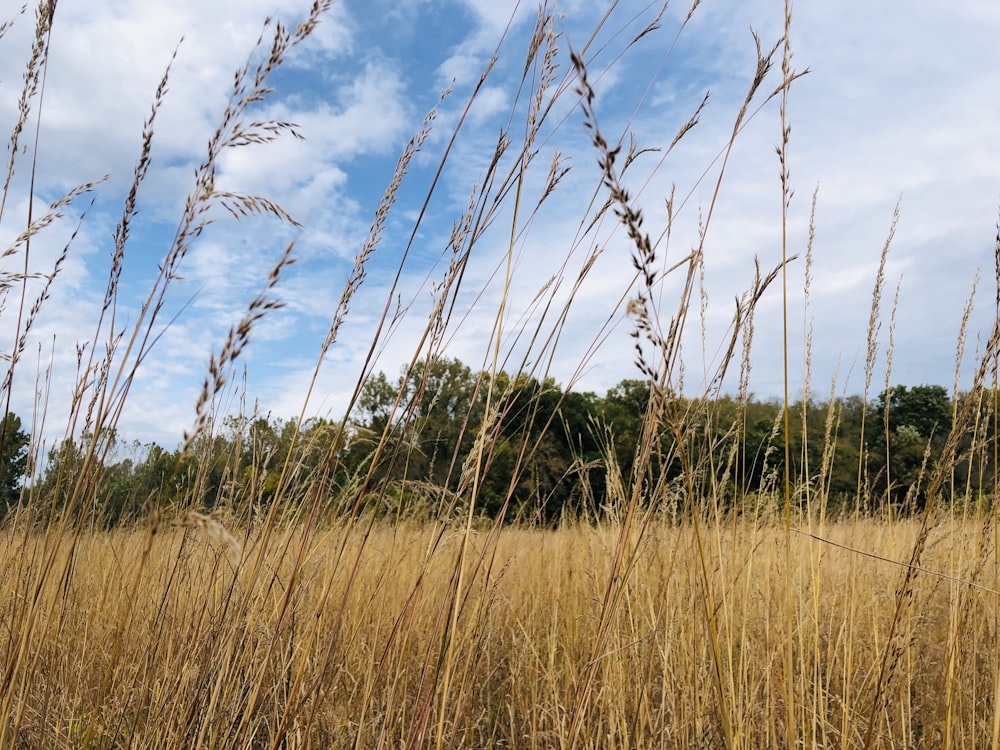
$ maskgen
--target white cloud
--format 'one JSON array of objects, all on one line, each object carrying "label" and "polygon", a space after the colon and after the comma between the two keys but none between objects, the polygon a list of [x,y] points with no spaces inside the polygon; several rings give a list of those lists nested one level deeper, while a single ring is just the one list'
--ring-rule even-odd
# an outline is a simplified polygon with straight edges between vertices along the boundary
[{"label": "white cloud", "polygon": [[529,3],[517,3],[513,4],[493,2],[492,0],[462,0],[462,4],[472,11],[482,26],[482,33],[495,39],[510,25],[514,25],[527,19],[535,12],[536,6]]},{"label": "white cloud", "polygon": [[[864,349],[872,286],[894,206],[902,195],[900,223],[891,252],[883,303],[887,314],[899,275],[904,276],[897,321],[895,369],[901,382],[950,382],[957,328],[975,269],[985,267],[979,298],[988,303],[998,194],[1000,103],[989,93],[1000,89],[1000,11],[993,2],[886,2],[877,7],[853,0],[836,6],[797,4],[791,33],[796,65],[813,71],[794,85],[789,100],[791,177],[796,192],[789,219],[789,252],[804,252],[811,191],[819,185],[810,312],[815,322],[813,372],[822,394],[839,363],[841,378]],[[435,89],[457,78],[456,92],[440,112],[435,134],[414,163],[366,282],[322,373],[316,408],[342,404],[357,378],[400,251],[469,91],[495,48],[514,6],[469,0],[444,12],[421,2],[400,3],[382,22],[410,25],[386,35],[406,48],[381,49],[376,19],[339,3],[311,42],[297,53],[277,95],[258,114],[298,123],[306,138],[227,152],[218,184],[275,199],[306,224],[297,253],[302,257],[276,291],[290,306],[262,323],[247,354],[251,386],[275,414],[297,413],[316,351],[402,142],[416,129]],[[141,195],[141,226],[126,273],[131,294],[152,277],[185,194],[224,105],[234,69],[243,63],[267,12],[296,21],[308,5],[297,0],[169,4],[62,0],[56,24],[45,102],[39,182],[44,196],[108,171],[114,175],[87,222],[38,333],[70,343],[56,355],[64,372],[52,387],[64,398],[72,386],[76,342],[92,336],[95,300],[103,292],[110,233],[132,171],[154,88],[181,35],[171,88],[158,120],[153,172]],[[654,237],[664,228],[664,198],[676,184],[678,202],[667,265],[688,254],[709,211],[722,150],[753,71],[752,24],[767,44],[781,36],[781,7],[757,1],[702,5],[670,56],[662,60],[686,7],[678,7],[600,80],[596,107],[605,136],[618,138],[649,82],[653,91],[633,125],[640,146],[666,146],[708,89],[713,95],[700,123],[661,165],[659,154],[643,156],[625,179]],[[583,240],[579,223],[600,179],[595,153],[569,95],[540,139],[536,167],[523,189],[524,208],[534,205],[553,147],[570,156],[573,172],[535,218],[520,213],[516,275],[508,293],[508,347],[520,325],[535,326],[541,313],[534,296],[577,244],[552,303],[564,301],[585,253],[596,243],[607,247],[577,295],[553,361],[553,374],[566,383],[596,338],[607,337],[586,365],[581,386],[601,390],[635,373],[629,323],[616,308],[631,278],[629,240],[607,220]],[[291,231],[256,219],[239,226],[220,220],[194,247],[173,303],[176,310],[199,288],[203,295],[166,331],[127,411],[128,427],[144,440],[188,427],[207,357],[262,284]],[[751,282],[755,254],[768,269],[781,258],[780,189],[774,146],[779,137],[777,102],[770,103],[739,135],[706,236],[707,360],[723,340],[734,300]],[[493,154],[497,134],[507,120],[523,65],[523,44],[537,6],[519,4],[514,32],[455,145],[413,249],[398,290],[413,314],[402,322],[377,365],[391,375],[411,356],[431,303],[426,279],[440,277],[444,266],[428,271]],[[457,308],[449,353],[480,365],[500,300],[498,270],[509,238],[512,193],[471,261]],[[752,389],[766,395],[780,387],[780,290],[774,286],[760,305]],[[31,19],[0,42],[0,122],[11,123]],[[635,33],[638,3],[624,5],[595,41],[594,76]],[[578,48],[599,18],[590,3],[560,4],[559,30]],[[801,351],[803,260],[791,267],[793,350]],[[15,236],[26,205],[22,179],[0,225],[0,239]],[[468,29],[449,29],[450,48],[420,43],[435,36],[427,21],[452,18],[471,19]],[[699,380],[701,335],[694,327],[685,341],[689,384]],[[54,231],[35,256],[40,270],[62,246]],[[663,310],[675,310],[678,285],[673,278],[662,287]],[[986,303],[971,320],[977,331],[989,322]],[[437,81],[418,80],[417,68]]]}]

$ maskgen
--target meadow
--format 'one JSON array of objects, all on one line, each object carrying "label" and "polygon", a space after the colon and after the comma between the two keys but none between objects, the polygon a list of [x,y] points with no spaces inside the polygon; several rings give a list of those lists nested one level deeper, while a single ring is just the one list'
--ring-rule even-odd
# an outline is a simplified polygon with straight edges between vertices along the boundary
[{"label": "meadow", "polygon": [[901,613],[897,596],[901,570],[865,550],[905,558],[920,533],[919,522],[884,524],[865,519],[814,527],[788,537],[780,524],[739,522],[705,527],[700,548],[691,529],[655,522],[640,533],[612,523],[574,525],[556,530],[517,528],[473,532],[422,523],[339,525],[310,536],[299,527],[286,528],[263,545],[251,531],[238,564],[224,533],[193,536],[173,527],[83,533],[75,542],[35,533],[5,531],[3,600],[8,627],[5,661],[22,660],[24,667],[5,688],[9,747],[723,747],[784,747],[792,730],[799,745],[813,747],[989,747],[995,728],[997,579],[992,530],[965,519],[940,524],[929,539],[924,572],[913,585]]},{"label": "meadow", "polygon": [[[454,229],[423,334],[395,383],[366,368],[342,417],[316,420],[307,414],[313,390],[302,394],[302,412],[280,422],[281,450],[257,440],[271,425],[238,409],[241,357],[260,324],[281,309],[282,276],[295,260],[291,243],[210,359],[189,432],[125,469],[113,457],[130,391],[162,334],[163,313],[193,249],[221,212],[290,222],[291,216],[267,197],[221,191],[214,178],[227,148],[263,148],[295,127],[255,118],[274,74],[321,23],[330,3],[318,0],[298,26],[269,22],[234,86],[143,307],[117,318],[118,288],[169,78],[155,92],[131,189],[124,198],[94,345],[80,353],[71,413],[3,421],[0,457],[24,427],[21,470],[0,531],[0,748],[1000,748],[1000,557],[995,492],[999,320],[978,349],[970,388],[941,396],[947,424],[892,421],[912,401],[938,392],[873,386],[889,236],[875,270],[863,395],[850,399],[832,394],[820,410],[788,396],[764,418],[750,392],[755,310],[767,290],[777,292],[792,254],[750,279],[700,392],[685,390],[682,340],[697,323],[705,244],[728,155],[746,122],[771,103],[780,120],[777,181],[785,223],[791,196],[785,99],[800,75],[791,65],[792,15],[772,48],[763,43],[691,251],[668,265],[628,184],[642,146],[601,130],[588,51],[569,51],[543,4],[527,48],[519,122],[503,134]],[[469,259],[496,231],[516,238],[566,177],[558,161],[535,161],[539,135],[565,104],[590,139],[596,177],[575,248],[587,247],[594,226],[614,225],[636,274],[621,298],[635,343],[635,389],[620,391],[619,411],[581,412],[580,396],[527,364],[551,357],[576,297],[517,336],[539,349],[512,353],[498,335],[485,345],[485,368],[462,370],[464,397],[450,402],[446,431],[431,404],[441,404],[455,304]],[[45,216],[30,215],[0,265],[0,315],[11,337],[1,395],[8,404],[19,378],[45,386],[25,362],[34,322],[42,316],[72,242],[47,274],[28,273],[30,248],[94,183],[54,200]],[[331,315],[312,383],[341,334],[410,164],[434,125],[430,114],[403,152]],[[54,3],[42,1],[14,128],[0,219],[13,222],[6,198],[37,156],[19,157],[38,117]],[[603,248],[594,247],[564,284],[579,289]],[[480,297],[500,332],[515,313]],[[700,108],[681,126],[665,154],[698,125]],[[48,455],[41,448],[52,433],[62,436]],[[667,277],[678,294],[664,301]],[[627,410],[637,419],[623,436]]]}]

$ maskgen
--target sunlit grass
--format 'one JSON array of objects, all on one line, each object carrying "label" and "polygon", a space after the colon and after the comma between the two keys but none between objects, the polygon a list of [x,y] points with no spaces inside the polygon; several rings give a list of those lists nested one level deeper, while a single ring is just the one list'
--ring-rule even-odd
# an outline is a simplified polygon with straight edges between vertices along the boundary
[{"label": "sunlit grass", "polygon": [[[889,374],[882,415],[886,472],[873,480],[865,421],[878,351],[885,263],[898,217],[894,217],[875,273],[858,444],[842,445],[844,402],[831,395],[820,426],[784,402],[770,423],[749,425],[754,309],[793,256],[749,277],[724,341],[700,344],[723,352],[695,394],[684,380],[685,331],[696,327],[706,246],[730,154],[747,122],[780,100],[778,187],[783,230],[791,197],[786,98],[800,74],[790,66],[791,13],[781,41],[756,44],[757,62],[722,149],[699,231],[682,257],[663,258],[673,228],[674,195],[666,196],[666,223],[654,233],[628,182],[642,145],[603,130],[589,42],[571,53],[546,5],[527,43],[521,94],[441,254],[440,276],[398,386],[373,373],[386,336],[406,315],[394,284],[343,418],[310,424],[307,408],[330,349],[337,344],[413,159],[435,125],[432,110],[404,149],[331,315],[302,410],[282,424],[287,450],[276,464],[254,414],[234,417],[245,429],[222,450],[220,404],[237,402],[233,375],[261,320],[281,307],[281,277],[294,261],[295,243],[286,245],[211,360],[180,452],[163,452],[160,479],[112,511],[110,454],[131,385],[162,333],[160,316],[190,251],[221,209],[295,222],[269,198],[217,190],[219,154],[297,134],[291,123],[255,121],[256,106],[272,94],[266,80],[321,21],[328,4],[317,1],[304,22],[290,30],[272,21],[235,83],[145,303],[127,324],[117,314],[120,274],[170,72],[157,90],[117,232],[94,345],[80,350],[78,381],[69,415],[48,415],[41,375],[24,487],[0,527],[0,747],[690,748],[1000,746],[1000,572],[995,525],[997,328],[981,347],[970,393],[954,393],[952,421],[934,451],[910,425],[908,450],[925,450],[902,501],[892,497]],[[602,459],[572,471],[577,493],[561,514],[531,507],[520,495],[550,434],[563,428],[575,394],[541,383],[567,329],[567,316],[600,255],[615,242],[627,246],[634,279],[609,306],[609,319],[625,315],[645,393],[629,455],[619,454],[615,424],[590,424]],[[578,204],[579,233],[566,244],[562,275],[545,282],[533,302],[547,314],[517,318],[509,307],[518,251],[570,169],[560,156],[536,160],[539,142],[577,126],[593,146],[593,190]],[[446,350],[456,331],[455,307],[470,261],[488,241],[507,249],[496,270],[500,299],[472,290],[494,327],[455,420],[454,444],[428,455],[419,444],[440,368],[460,370]],[[29,274],[31,247],[62,211],[97,183],[87,183],[34,218],[2,257],[0,311],[11,335],[1,396],[8,402],[33,326],[72,246],[67,246],[48,275]],[[17,153],[31,116],[45,116],[40,94],[53,4],[43,1],[11,147]],[[848,498],[829,492],[837,453],[857,451]],[[663,158],[699,123],[699,106],[670,141]],[[40,445],[53,431],[64,438],[46,468]],[[619,51],[643,42],[663,19],[656,16]],[[2,221],[16,165],[12,157],[0,207]],[[582,118],[552,122],[558,104]],[[803,391],[811,392],[808,339]],[[736,397],[721,391],[735,377]]]},{"label": "sunlit grass", "polygon": [[[339,525],[312,541],[297,567],[278,538],[261,551],[269,575],[252,580],[230,567],[224,544],[174,528],[88,533],[77,545],[71,583],[48,577],[46,598],[59,604],[33,622],[28,651],[37,678],[18,684],[19,738],[29,746],[79,746],[88,734],[90,746],[194,746],[269,745],[281,731],[294,746],[412,746],[433,729],[427,715],[438,691],[439,647],[463,534],[422,524],[376,525],[363,535]],[[601,621],[601,601],[621,528],[613,524],[573,525],[558,530],[508,529],[493,542],[485,532],[471,536],[468,585],[457,623],[454,698],[447,707],[445,747],[559,747],[565,743],[583,670],[597,670],[589,711],[580,732],[579,747],[714,747],[724,743],[703,621],[691,607],[703,594],[691,529],[655,522],[641,541],[600,664],[587,664]],[[787,692],[794,696],[794,724],[807,746],[856,746],[894,609],[899,562],[921,531],[915,521],[888,526],[863,519],[832,524],[825,531],[826,542],[798,533],[790,538],[794,568],[787,568],[781,523],[704,527],[710,582],[718,602],[719,639],[734,737],[742,747],[781,746]],[[890,689],[878,746],[938,745],[946,721],[956,742],[984,744],[992,720],[997,612],[979,596],[1000,590],[997,565],[982,566],[982,528],[976,523],[955,521],[936,528],[925,563],[935,574],[921,576],[907,620],[904,663]],[[17,611],[24,580],[45,555],[46,535],[8,533],[1,565],[20,574],[5,578],[0,601],[6,611]],[[784,685],[781,652],[792,640],[796,682]],[[796,604],[791,633],[782,608],[786,595]],[[257,692],[250,717],[245,696]]]}]

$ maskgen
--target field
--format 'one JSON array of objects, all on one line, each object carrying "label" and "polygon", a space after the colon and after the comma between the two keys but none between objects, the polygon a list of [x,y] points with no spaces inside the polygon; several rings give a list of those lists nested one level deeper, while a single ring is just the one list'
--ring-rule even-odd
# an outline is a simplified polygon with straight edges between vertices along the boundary
[{"label": "field", "polygon": [[[427,317],[402,304],[395,282],[378,289],[386,304],[343,414],[315,416],[321,373],[338,344],[393,221],[396,196],[432,134],[437,110],[429,112],[400,156],[341,291],[330,294],[329,324],[297,414],[272,415],[268,404],[247,405],[246,352],[262,327],[285,306],[282,283],[296,260],[292,239],[213,349],[186,433],[174,450],[150,443],[123,459],[122,415],[189,304],[182,274],[221,216],[298,230],[296,221],[267,196],[224,191],[217,183],[227,153],[297,135],[292,123],[258,118],[280,70],[322,23],[331,3],[317,0],[298,26],[269,21],[235,83],[142,302],[122,286],[170,76],[154,92],[135,170],[110,247],[107,287],[96,291],[96,330],[88,342],[56,342],[77,363],[68,413],[49,413],[50,369],[30,363],[35,333],[72,251],[75,232],[47,270],[30,254],[101,185],[90,182],[49,203],[48,213],[15,216],[16,190],[35,198],[31,128],[45,116],[42,95],[55,3],[42,0],[14,127],[0,219],[18,230],[0,259],[4,415],[0,438],[0,748],[899,748],[1000,748],[1000,538],[997,525],[1000,313],[984,336],[968,331],[972,297],[958,335],[955,387],[891,385],[896,308],[884,305],[885,270],[899,212],[875,261],[862,394],[837,396],[839,384],[811,384],[811,334],[805,333],[801,382],[792,383],[787,360],[789,295],[781,294],[784,397],[763,402],[753,397],[753,345],[758,304],[786,283],[790,249],[750,277],[720,341],[705,341],[705,245],[731,153],[748,121],[773,109],[780,138],[774,188],[785,238],[791,201],[787,97],[803,73],[792,68],[793,20],[786,4],[784,36],[771,47],[754,37],[757,59],[729,138],[712,162],[717,181],[701,189],[705,208],[682,256],[668,253],[676,195],[662,196],[666,226],[652,231],[630,178],[646,146],[601,129],[598,54],[568,47],[548,4],[539,9],[512,115],[430,273]],[[589,275],[608,247],[625,248],[634,276],[612,305],[607,329],[584,333],[596,352],[614,333],[633,340],[634,375],[602,396],[555,383],[544,363],[556,360]],[[524,310],[515,310],[512,288],[534,223],[570,172],[556,150],[551,162],[534,157],[572,126],[585,134],[595,177],[561,270]],[[450,356],[463,320],[482,314],[494,322],[478,368]],[[396,382],[379,372],[387,337],[418,317],[414,346]],[[593,37],[622,45],[613,61],[660,28],[662,13],[637,35],[610,10]],[[465,291],[471,259],[498,236],[508,246],[487,287]],[[397,282],[424,218],[401,217],[409,234]],[[807,319],[814,225],[810,219],[804,262]],[[680,127],[663,158],[699,124],[700,106]],[[34,410],[16,417],[9,404],[27,390]],[[455,140],[481,92],[478,86],[450,135]],[[689,359],[707,366],[700,378],[688,375]]]},{"label": "field", "polygon": [[896,597],[902,569],[868,551],[905,558],[919,534],[918,523],[835,522],[788,536],[779,524],[742,522],[702,527],[701,554],[692,530],[654,521],[640,535],[618,524],[574,525],[560,530],[484,529],[467,537],[455,529],[422,524],[365,524],[308,534],[298,527],[276,535],[264,546],[255,531],[242,541],[245,560],[237,572],[225,533],[211,520],[199,534],[169,527],[85,534],[75,541],[15,530],[5,531],[1,601],[6,622],[25,638],[7,638],[5,661],[22,663],[6,690],[6,709],[19,727],[6,744],[27,747],[526,747],[677,748],[725,746],[784,747],[790,721],[798,741],[809,747],[858,747],[873,724],[872,747],[990,746],[996,731],[998,576],[993,534],[970,520],[946,521],[930,535],[924,564],[936,574],[922,574],[901,606]]}]

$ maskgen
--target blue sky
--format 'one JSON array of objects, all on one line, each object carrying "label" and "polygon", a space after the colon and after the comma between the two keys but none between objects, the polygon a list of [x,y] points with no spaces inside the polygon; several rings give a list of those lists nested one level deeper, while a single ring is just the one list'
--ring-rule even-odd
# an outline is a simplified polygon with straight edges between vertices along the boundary
[{"label": "blue sky", "polygon": [[[362,288],[323,366],[306,414],[339,418],[359,376],[402,254],[445,148],[491,55],[500,56],[464,121],[417,233],[393,298],[408,311],[379,343],[375,368],[394,377],[413,354],[448,262],[447,238],[482,178],[503,129],[519,144],[530,92],[517,92],[537,6],[510,2],[336,2],[315,34],[272,80],[276,90],[256,114],[297,123],[303,138],[228,151],[220,166],[220,185],[273,198],[304,226],[300,233],[271,220],[231,221],[222,216],[194,245],[168,298],[161,338],[141,370],[118,426],[124,437],[174,446],[194,421],[194,407],[210,357],[259,291],[286,243],[295,237],[297,258],[274,292],[287,305],[258,324],[222,408],[295,416],[300,411],[330,319],[401,150],[448,86],[430,135],[411,165]],[[803,328],[812,328],[811,385],[816,396],[861,392],[868,322],[878,260],[898,200],[901,214],[887,265],[874,394],[885,386],[891,307],[899,284],[890,378],[893,383],[953,385],[961,319],[977,272],[982,271],[963,359],[963,386],[992,325],[994,242],[1000,196],[1000,6],[990,0],[952,2],[796,3],[792,26],[793,66],[811,71],[793,85],[788,104],[792,201],[788,224],[790,252],[805,252],[812,191],[818,189],[810,307],[803,309],[803,262],[789,268],[792,395],[802,393]],[[152,169],[140,193],[140,211],[126,255],[120,298],[121,323],[133,322],[174,232],[194,172],[224,108],[234,70],[244,62],[269,14],[294,25],[308,9],[302,0],[177,0],[168,5],[134,0],[61,0],[57,10],[39,132],[35,210],[73,186],[105,175],[15,373],[11,408],[29,416],[37,400],[36,374],[48,370],[46,434],[62,434],[76,376],[77,350],[92,345],[108,268],[112,234],[130,181],[155,87],[176,48],[168,95],[156,121]],[[666,227],[664,201],[673,188],[676,200],[670,244],[658,248],[665,268],[691,252],[708,209],[729,133],[752,76],[755,58],[751,26],[769,48],[782,34],[783,3],[704,1],[678,36],[688,6],[669,6],[656,31],[628,44],[660,11],[660,3],[622,2],[613,6],[587,55],[599,124],[611,140],[631,131],[640,147],[665,148],[707,92],[711,95],[699,123],[670,153],[643,154],[624,178],[654,238]],[[584,235],[600,174],[573,90],[567,48],[582,49],[610,6],[578,0],[555,4],[558,51],[554,110],[540,132],[522,206],[533,207],[556,149],[571,172],[531,219],[519,214],[500,350],[512,369],[525,357],[534,373],[601,394],[623,378],[637,377],[624,302],[631,294],[630,246],[624,232],[605,219]],[[684,384],[695,394],[726,335],[734,300],[752,282],[755,256],[769,269],[781,260],[780,184],[774,147],[781,135],[777,100],[755,113],[736,141],[705,239],[705,271],[684,339]],[[479,368],[490,352],[513,216],[509,198],[471,255],[444,340],[446,353]],[[780,288],[773,286],[757,309],[750,389],[766,397],[782,392]],[[0,39],[0,123],[10,132],[33,27],[30,7]],[[88,201],[78,200],[31,245],[30,269],[46,274]],[[29,170],[22,156],[0,224],[0,247],[8,247],[26,225]],[[558,311],[594,247],[602,248],[560,327],[546,305]],[[675,272],[656,290],[665,315],[675,307],[681,279]],[[0,313],[3,352],[10,350],[16,302],[9,294]],[[25,258],[17,253],[0,259],[0,272],[17,272]],[[22,143],[34,145],[34,120]]]}]

